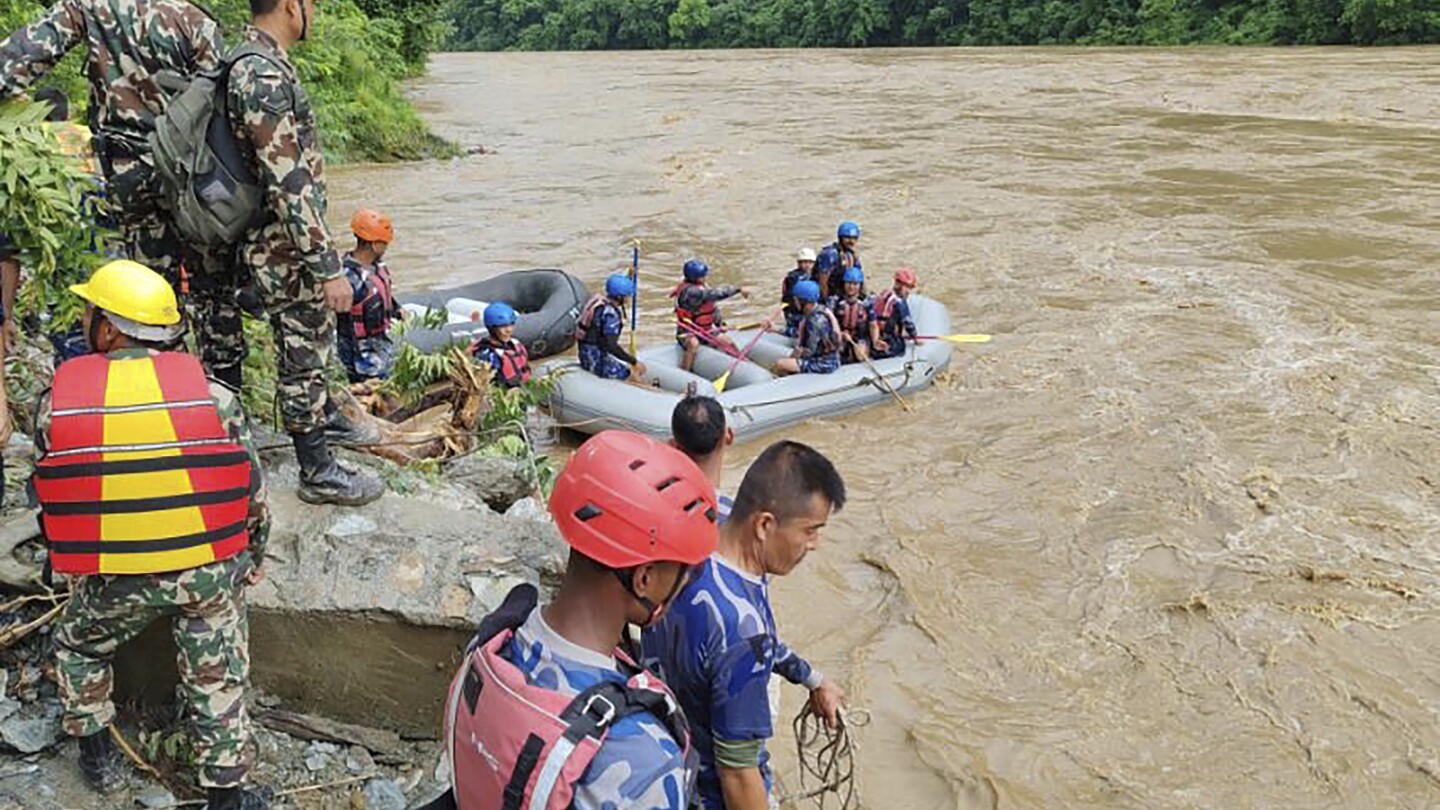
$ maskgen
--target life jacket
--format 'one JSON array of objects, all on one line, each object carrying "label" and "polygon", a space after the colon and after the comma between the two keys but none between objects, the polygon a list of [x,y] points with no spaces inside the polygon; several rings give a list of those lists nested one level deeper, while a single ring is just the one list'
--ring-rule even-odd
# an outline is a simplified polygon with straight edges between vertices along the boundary
[{"label": "life jacket", "polygon": [[633,673],[625,684],[605,680],[571,697],[527,682],[525,674],[502,655],[515,632],[536,607],[536,588],[527,584],[513,588],[499,609],[483,620],[452,682],[446,706],[444,739],[455,806],[464,810],[563,810],[571,806],[575,785],[598,752],[616,721],[633,714],[647,711],[664,724],[685,756],[691,746],[689,728],[674,695],[658,678],[642,669],[619,649],[613,654],[626,671]]},{"label": "life jacket", "polygon": [[859,297],[853,301],[840,297],[832,309],[844,333],[856,337],[868,337],[869,310],[867,302]]},{"label": "life jacket", "polygon": [[362,271],[363,297],[350,308],[349,316],[355,337],[360,339],[387,335],[390,327],[392,314],[395,310],[391,277],[387,266],[382,262],[377,261],[372,272]]},{"label": "life jacket", "polygon": [[582,309],[577,321],[574,336],[577,342],[599,345],[604,344],[604,337],[596,322],[601,310],[608,305],[613,307],[619,314],[623,325],[624,321],[624,310],[613,305],[605,294],[597,293],[588,300]]},{"label": "life jacket", "polygon": [[[839,346],[840,325],[834,313],[827,307],[820,306],[816,308],[824,313],[831,326],[831,334],[820,341],[818,354],[832,354],[838,352]],[[811,316],[805,316],[800,322],[797,333],[796,345],[801,347],[805,346]]]},{"label": "life jacket", "polygon": [[882,334],[888,336],[899,336],[903,324],[897,323],[897,304],[901,300],[891,287],[883,291],[877,296],[873,305],[874,317],[880,325]]},{"label": "life jacket", "polygon": [[682,305],[682,296],[689,289],[705,289],[704,285],[686,281],[676,286],[669,295],[676,300],[675,313],[677,321],[677,334],[692,335],[691,331],[678,324],[684,324],[706,333],[714,331],[719,322],[716,301],[707,299],[698,309],[688,309]]},{"label": "life jacket", "polygon": [[492,352],[500,358],[500,367],[498,371],[499,381],[507,387],[519,387],[531,379],[531,371],[528,361],[528,352],[523,343],[512,338],[505,344],[497,344],[490,335],[483,335],[470,346],[470,355],[477,357],[484,351]]},{"label": "life jacket", "polygon": [[801,280],[811,278],[813,273],[802,273],[798,267],[790,271],[784,278],[782,284],[782,296],[781,300],[785,312],[789,313],[798,312],[794,307],[793,296],[794,286]]},{"label": "life jacket", "polygon": [[50,442],[35,470],[34,479],[53,571],[67,574],[149,574],[183,570],[234,557],[248,547],[247,523],[252,473],[249,453],[226,432],[199,361],[190,355],[167,352],[144,357],[113,360],[101,354],[89,354],[63,363],[56,371],[51,396]]}]

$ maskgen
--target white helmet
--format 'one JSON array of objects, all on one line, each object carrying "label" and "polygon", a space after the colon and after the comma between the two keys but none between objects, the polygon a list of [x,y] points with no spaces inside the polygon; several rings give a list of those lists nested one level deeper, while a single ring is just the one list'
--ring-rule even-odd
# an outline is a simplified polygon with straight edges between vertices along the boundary
[{"label": "white helmet", "polygon": [[812,248],[805,247],[798,250],[796,257],[797,261],[810,261],[812,262],[816,260],[816,255]]}]

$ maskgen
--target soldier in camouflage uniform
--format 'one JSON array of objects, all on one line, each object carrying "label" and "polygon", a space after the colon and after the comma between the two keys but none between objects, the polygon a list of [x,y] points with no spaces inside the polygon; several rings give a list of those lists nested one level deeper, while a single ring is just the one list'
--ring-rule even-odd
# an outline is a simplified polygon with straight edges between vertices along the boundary
[{"label": "soldier in camouflage uniform", "polygon": [[[126,767],[108,731],[116,711],[111,699],[113,676],[111,661],[117,649],[160,618],[172,621],[185,708],[191,724],[200,784],[207,790],[208,810],[265,810],[270,796],[268,789],[246,790],[241,786],[253,762],[250,725],[243,698],[249,668],[245,586],[259,582],[269,526],[258,457],[235,392],[213,380],[208,387],[222,430],[249,456],[248,548],[224,560],[218,549],[204,558],[222,560],[165,573],[83,575],[72,581],[72,597],[54,627],[57,678],[65,711],[64,731],[80,739],[80,766],[90,785],[107,794],[124,784]],[[83,326],[92,349],[112,362],[165,356],[159,352],[179,337],[179,328],[152,324],[156,319],[134,314],[144,296],[168,296],[169,323],[179,322],[173,292],[162,277],[132,262],[116,262],[96,272],[90,283],[71,288],[88,301]],[[62,397],[58,389],[43,396],[37,413],[36,446],[43,467],[47,453],[63,457],[53,425],[61,415],[74,416],[76,410],[52,410],[51,401]],[[66,548],[50,530],[51,513],[45,512],[53,562]],[[42,487],[43,473],[38,466],[35,486],[44,511],[55,506]],[[135,407],[118,409],[105,419],[123,420],[134,416]],[[126,539],[102,540],[101,548],[123,547]],[[121,272],[127,290],[117,293],[113,277]],[[57,371],[57,386],[76,380]],[[164,512],[145,516],[151,523],[164,521]],[[118,488],[123,488],[125,474],[115,473]],[[185,455],[162,456],[180,464]],[[106,461],[109,465],[144,462]]]},{"label": "soldier in camouflage uniform", "polygon": [[[328,398],[325,370],[335,354],[336,312],[349,312],[353,295],[324,220],[326,196],[323,159],[313,110],[285,50],[308,35],[316,10],[315,0],[251,0],[252,26],[246,28],[244,42],[262,53],[241,56],[232,67],[227,90],[233,132],[266,189],[270,210],[265,224],[248,232],[240,249],[241,264],[249,271],[274,326],[279,349],[277,385],[282,422],[293,438],[301,468],[300,497],[307,502],[361,505],[377,499],[384,490],[377,476],[337,465],[327,443],[325,425],[335,411]],[[214,303],[216,307],[234,306],[233,297]]]},{"label": "soldier in camouflage uniform", "polygon": [[127,255],[159,271],[177,285],[185,252],[177,235],[161,213],[159,191],[149,163],[147,140],[154,117],[163,111],[167,98],[161,83],[171,77],[178,79],[217,65],[223,48],[218,24],[197,7],[183,0],[60,0],[38,21],[0,41],[0,98],[15,97],[53,68],[66,53],[83,43],[88,47],[87,71],[91,92],[89,125],[95,137],[95,151],[105,179],[111,214],[117,223]]}]

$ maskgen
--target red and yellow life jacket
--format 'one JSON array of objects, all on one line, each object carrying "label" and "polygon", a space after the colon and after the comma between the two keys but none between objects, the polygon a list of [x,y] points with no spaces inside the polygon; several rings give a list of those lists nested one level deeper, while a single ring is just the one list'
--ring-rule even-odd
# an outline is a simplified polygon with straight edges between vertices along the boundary
[{"label": "red and yellow life jacket", "polygon": [[49,446],[37,465],[34,480],[53,571],[68,574],[150,574],[189,569],[236,556],[248,547],[247,520],[252,483],[249,453],[226,432],[199,362],[190,355],[168,352],[121,360],[94,353],[70,360],[57,369],[51,394]]},{"label": "red and yellow life jacket", "polygon": [[604,293],[596,293],[590,298],[583,307],[577,321],[574,336],[578,342],[599,345],[604,342],[604,338],[596,322],[601,310],[608,305],[613,307],[620,315],[622,326],[624,322],[624,309],[614,305]]},{"label": "red and yellow life jacket", "polygon": [[685,292],[690,289],[706,289],[703,284],[686,281],[676,286],[669,295],[677,300],[674,311],[677,321],[677,334],[689,335],[691,332],[678,324],[687,324],[692,328],[707,332],[713,332],[719,322],[716,301],[707,299],[698,309],[689,309],[682,305]]}]

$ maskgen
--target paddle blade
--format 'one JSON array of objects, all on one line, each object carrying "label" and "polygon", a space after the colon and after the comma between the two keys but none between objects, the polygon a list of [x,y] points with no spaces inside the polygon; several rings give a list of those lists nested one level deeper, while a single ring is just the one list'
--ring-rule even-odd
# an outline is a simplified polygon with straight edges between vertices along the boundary
[{"label": "paddle blade", "polygon": [[932,338],[921,338],[924,339],[939,339],[955,343],[987,343],[992,340],[992,336],[985,334],[951,334],[953,335],[935,336]]},{"label": "paddle blade", "polygon": [[717,393],[723,393],[724,390],[731,372],[727,370],[718,378],[713,383],[715,389]]}]

